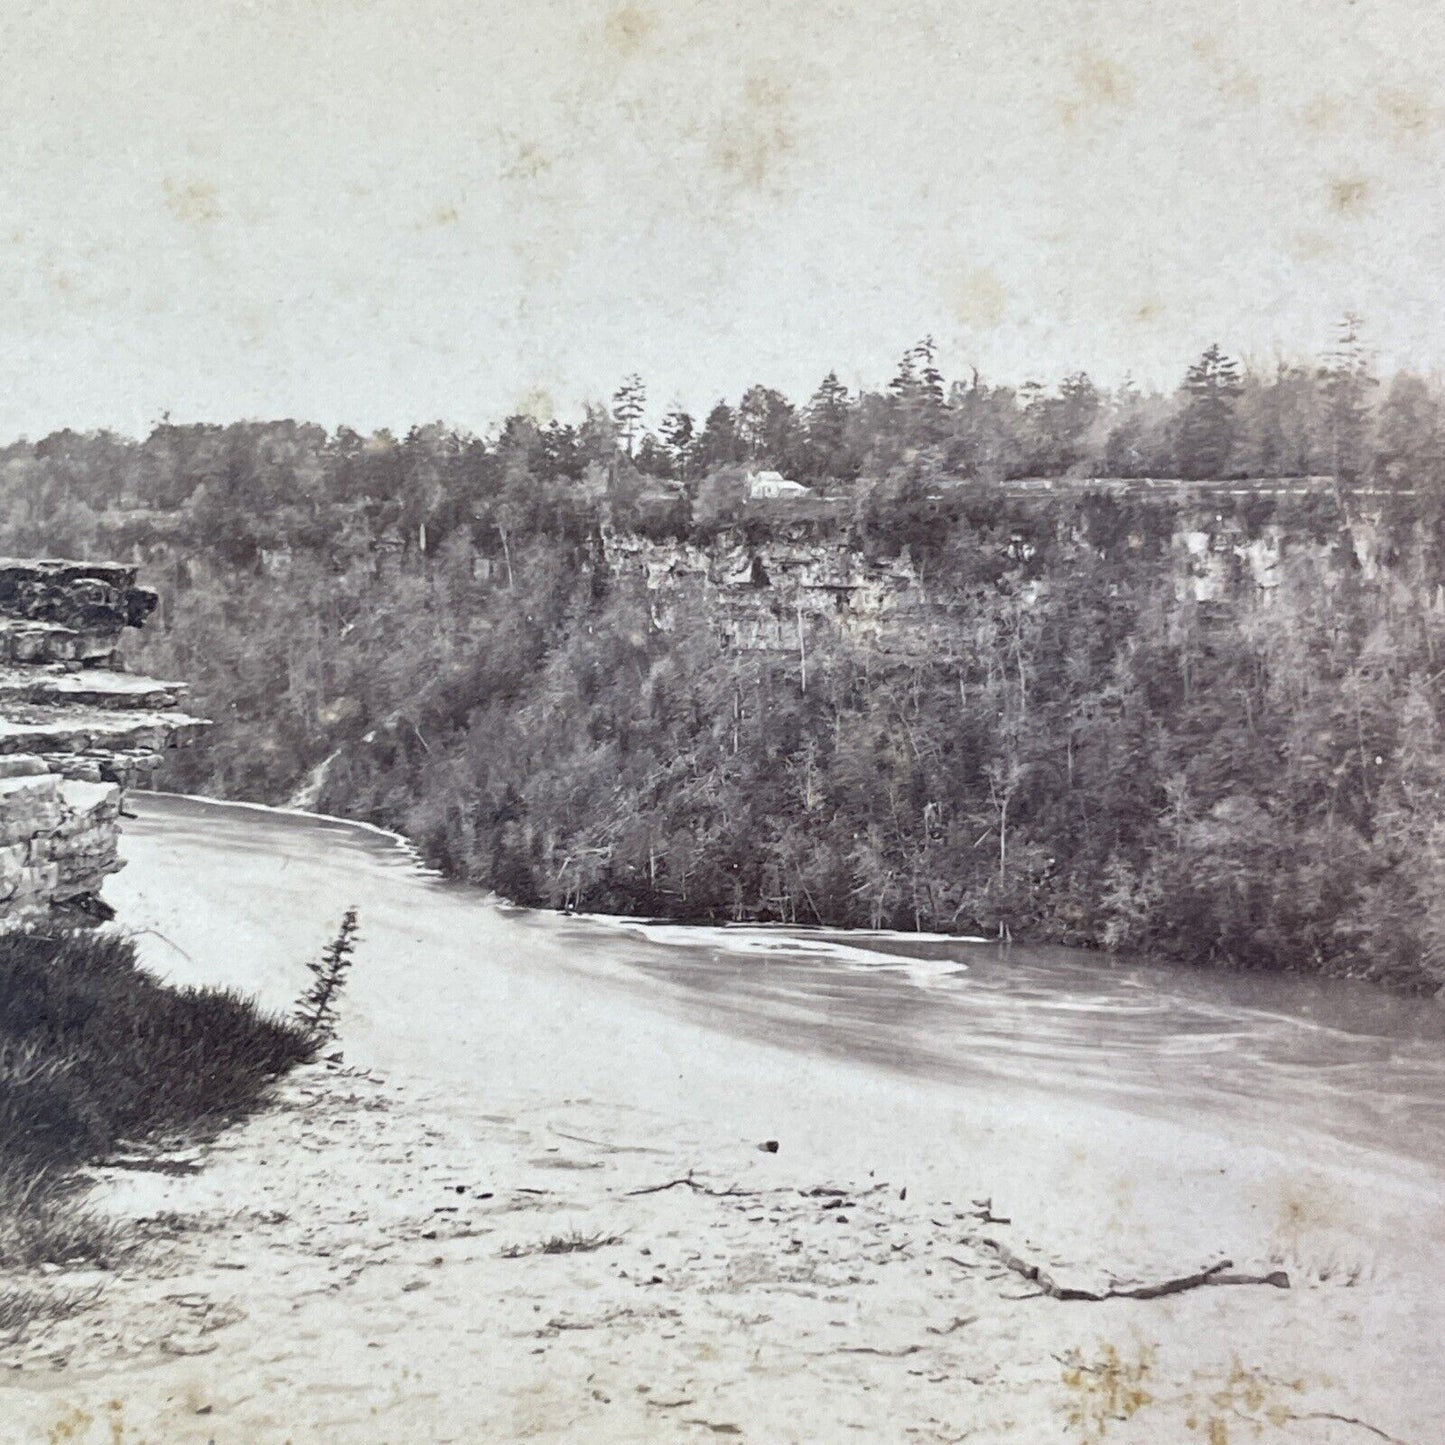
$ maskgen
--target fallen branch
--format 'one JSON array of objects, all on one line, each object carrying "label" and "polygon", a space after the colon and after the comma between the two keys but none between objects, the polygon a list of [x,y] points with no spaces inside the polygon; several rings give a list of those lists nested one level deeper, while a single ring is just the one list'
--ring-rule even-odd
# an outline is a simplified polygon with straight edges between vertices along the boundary
[{"label": "fallen branch", "polygon": [[1210,1280],[1209,1283],[1219,1285],[1268,1285],[1282,1289],[1290,1289],[1290,1280],[1286,1271],[1278,1270],[1264,1275],[1232,1272],[1225,1272]]},{"label": "fallen branch", "polygon": [[664,1192],[679,1187],[687,1187],[696,1192],[715,1197],[756,1197],[758,1191],[742,1190],[734,1186],[721,1190],[711,1188],[697,1181],[690,1175],[654,1185],[648,1186],[627,1191],[628,1197],[646,1195]]},{"label": "fallen branch", "polygon": [[1224,1260],[1199,1271],[1153,1283],[1127,1286],[1112,1282],[1103,1290],[1061,1284],[1043,1267],[1016,1254],[1005,1244],[990,1238],[979,1241],[995,1254],[1006,1267],[1036,1285],[1047,1295],[1058,1300],[1096,1302],[1114,1298],[1154,1299],[1210,1285],[1235,1284],[1257,1284],[1286,1289],[1290,1287],[1289,1276],[1283,1271],[1275,1271],[1265,1276],[1234,1272],[1232,1260]]}]

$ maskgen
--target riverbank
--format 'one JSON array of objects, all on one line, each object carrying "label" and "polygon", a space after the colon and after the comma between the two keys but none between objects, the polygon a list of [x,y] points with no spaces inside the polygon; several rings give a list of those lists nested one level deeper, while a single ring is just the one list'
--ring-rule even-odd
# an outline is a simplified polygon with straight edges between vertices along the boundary
[{"label": "riverbank", "polygon": [[[259,1441],[550,1440],[1209,1441],[1259,1438],[1343,1444],[1385,1436],[1424,1445],[1445,1409],[1433,1345],[1445,1328],[1445,1218],[1438,1170],[1328,1143],[1292,1155],[1194,1116],[1165,1120],[998,1083],[954,1086],[704,1027],[622,970],[595,968],[548,918],[508,915],[463,889],[420,877],[392,843],[341,824],[173,804],[143,805],[113,897],[155,964],[185,983],[223,977],[276,999],[295,996],[303,959],[349,901],[361,902],[362,940],[341,1024],[346,1065],[293,1078],[279,1108],[219,1140],[193,1173],[112,1175],[97,1198],[122,1216],[184,1221],[181,1241],[114,1281],[95,1311],[63,1324],[0,1385],[0,1417],[14,1439]],[[1229,1273],[1288,1273],[1290,1286],[1205,1284],[1153,1299],[1059,1300],[1006,1264],[995,1244],[1073,1288],[1176,1282],[1230,1258]]]},{"label": "riverbank", "polygon": [[51,1288],[55,1273],[111,1270],[133,1247],[127,1230],[87,1206],[85,1170],[102,1159],[141,1161],[158,1141],[202,1137],[258,1107],[273,1081],[315,1053],[313,1040],[291,1020],[263,1014],[227,988],[171,989],[137,968],[133,942],[101,932],[27,929],[0,934],[0,1337],[16,1341],[87,1305],[87,1288]]},{"label": "riverbank", "polygon": [[[1336,1416],[1365,1419],[1399,1438],[1420,1441],[1434,1402],[1389,1400],[1354,1354],[1360,1309],[1381,1325],[1376,1282],[1294,1276],[1288,1291],[1269,1284],[1204,1286],[1155,1300],[1058,1301],[1006,1266],[988,1240],[1037,1253],[1055,1282],[1096,1291],[1109,1287],[1098,1257],[1069,1262],[992,1215],[986,1202],[941,1195],[942,1171],[850,1171],[803,1133],[779,1141],[778,1152],[680,1127],[675,1114],[555,1097],[549,1105],[489,1115],[416,1081],[339,1070],[297,1079],[278,1110],[210,1149],[198,1172],[116,1178],[105,1189],[118,1214],[181,1228],[181,1242],[116,1280],[95,1310],[55,1327],[37,1349],[11,1358],[0,1398],[11,1439],[370,1442],[559,1440],[984,1441],[1281,1438],[1323,1442],[1367,1438]],[[1115,1239],[1111,1267],[1138,1283],[1169,1283],[1218,1261],[1201,1255],[1143,1264],[1139,1240]],[[982,1180],[988,1162],[977,1157],[964,1172]]]}]

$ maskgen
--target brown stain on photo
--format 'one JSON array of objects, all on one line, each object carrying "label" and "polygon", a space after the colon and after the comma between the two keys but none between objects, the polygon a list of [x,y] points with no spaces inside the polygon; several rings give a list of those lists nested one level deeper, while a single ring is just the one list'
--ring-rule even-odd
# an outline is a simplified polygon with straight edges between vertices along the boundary
[{"label": "brown stain on photo", "polygon": [[1427,97],[1418,91],[1405,89],[1385,89],[1377,95],[1377,107],[1392,135],[1396,140],[1415,141],[1422,139],[1436,126],[1437,116]]},{"label": "brown stain on photo", "polygon": [[546,387],[539,384],[529,388],[517,397],[511,409],[512,414],[529,417],[542,426],[556,415],[556,404],[552,392]]},{"label": "brown stain on photo", "polygon": [[1306,131],[1317,134],[1336,129],[1344,118],[1347,109],[1338,97],[1328,92],[1321,92],[1306,104],[1300,114],[1301,123]]},{"label": "brown stain on photo", "polygon": [[1124,67],[1097,53],[1087,53],[1080,58],[1075,71],[1077,90],[1061,102],[1059,107],[1061,119],[1065,125],[1073,126],[1090,117],[1126,108],[1132,104],[1135,94],[1135,78]]},{"label": "brown stain on photo", "polygon": [[1349,176],[1335,179],[1329,183],[1328,200],[1331,212],[1341,217],[1351,219],[1357,218],[1367,210],[1372,191],[1371,183],[1367,178],[1359,176]]},{"label": "brown stain on photo", "polygon": [[165,205],[174,218],[189,225],[204,226],[220,221],[222,213],[218,192],[214,186],[200,181],[178,183],[167,177],[162,184]]},{"label": "brown stain on photo", "polygon": [[1222,55],[1217,39],[1211,35],[1204,35],[1191,42],[1190,50],[1206,70],[1211,86],[1222,99],[1234,105],[1252,105],[1259,100],[1261,93],[1260,79],[1242,64]]},{"label": "brown stain on photo", "polygon": [[603,29],[604,42],[611,53],[623,60],[632,59],[642,50],[658,28],[658,21],[654,13],[630,1],[611,9],[604,22]]},{"label": "brown stain on photo", "polygon": [[511,182],[527,182],[535,180],[552,169],[553,159],[539,141],[525,137],[503,137],[504,156],[500,172],[501,179]]},{"label": "brown stain on photo", "polygon": [[1312,261],[1326,258],[1336,250],[1336,244],[1333,239],[1314,230],[1299,233],[1291,239],[1290,252],[1300,260]]},{"label": "brown stain on photo", "polygon": [[1332,1228],[1345,1222],[1347,1215],[1342,1201],[1330,1191],[1323,1189],[1299,1189],[1282,1192],[1279,1200],[1275,1223],[1276,1233],[1292,1244],[1297,1245],[1301,1237],[1310,1232]]},{"label": "brown stain on photo", "polygon": [[1002,324],[1006,316],[1008,292],[993,270],[975,266],[955,276],[945,287],[945,298],[954,317],[963,326],[978,330],[994,330]]},{"label": "brown stain on photo", "polygon": [[714,138],[711,150],[713,162],[726,178],[743,188],[762,189],[773,179],[781,163],[795,148],[797,142],[790,111],[790,90],[784,82],[768,76],[752,75],[745,83],[741,110],[723,123]]},{"label": "brown stain on photo", "polygon": [[1296,1411],[1295,1406],[1306,1388],[1304,1380],[1283,1381],[1247,1367],[1236,1357],[1229,1374],[1218,1387],[1201,1394],[1184,1420],[1185,1427],[1193,1434],[1202,1435],[1207,1445],[1229,1445],[1232,1439],[1261,1439],[1266,1426],[1276,1433],[1292,1422],[1311,1418]]},{"label": "brown stain on photo", "polygon": [[1081,1443],[1106,1439],[1110,1423],[1128,1420],[1155,1399],[1145,1385],[1154,1367],[1154,1350],[1148,1345],[1141,1346],[1137,1358],[1132,1362],[1125,1358],[1114,1344],[1106,1343],[1093,1361],[1086,1361],[1080,1356],[1062,1372],[1062,1382],[1071,1393],[1066,1423]]}]

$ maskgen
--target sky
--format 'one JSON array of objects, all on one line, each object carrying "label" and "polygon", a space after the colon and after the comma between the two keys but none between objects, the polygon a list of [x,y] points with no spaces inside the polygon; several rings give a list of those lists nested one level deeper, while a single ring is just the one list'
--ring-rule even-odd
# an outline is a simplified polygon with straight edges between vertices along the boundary
[{"label": "sky", "polygon": [[1445,368],[1445,9],[1408,0],[1093,0],[596,0],[8,0],[0,10],[0,438],[98,426],[141,434],[166,413],[179,422],[287,416],[366,429],[440,420],[482,432],[513,410],[572,413],[640,372],[654,420],[674,401],[700,411],[758,381],[803,399],[830,368],[851,386],[885,384],[902,350],[931,332],[946,374],[1049,383],[1072,369],[1170,387],[1210,341],[1257,362],[1319,353],[1345,310],[1360,312],[1382,367]]}]

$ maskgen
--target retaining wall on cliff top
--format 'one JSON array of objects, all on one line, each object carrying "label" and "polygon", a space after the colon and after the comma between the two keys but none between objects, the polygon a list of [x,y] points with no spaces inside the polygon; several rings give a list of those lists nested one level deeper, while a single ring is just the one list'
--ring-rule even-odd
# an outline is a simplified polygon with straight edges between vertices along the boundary
[{"label": "retaining wall on cliff top", "polygon": [[156,604],[156,594],[136,585],[136,568],[118,564],[0,559],[0,924],[107,915],[99,896],[105,877],[119,868],[118,845],[123,788],[160,764],[165,750],[186,740],[205,724],[179,708],[184,686],[125,673],[118,647],[125,628],[141,626]]}]

